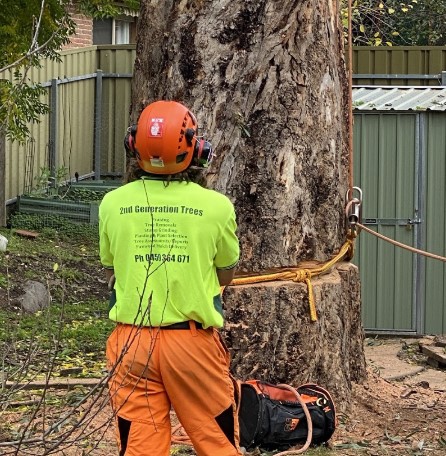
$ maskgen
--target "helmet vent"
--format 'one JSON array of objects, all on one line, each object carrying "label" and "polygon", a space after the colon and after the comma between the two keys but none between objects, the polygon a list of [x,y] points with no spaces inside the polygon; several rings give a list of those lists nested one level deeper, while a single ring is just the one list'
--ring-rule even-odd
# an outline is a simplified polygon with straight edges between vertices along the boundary
[{"label": "helmet vent", "polygon": [[186,151],[181,153],[176,156],[176,163],[180,163],[183,162],[188,154],[188,152]]}]

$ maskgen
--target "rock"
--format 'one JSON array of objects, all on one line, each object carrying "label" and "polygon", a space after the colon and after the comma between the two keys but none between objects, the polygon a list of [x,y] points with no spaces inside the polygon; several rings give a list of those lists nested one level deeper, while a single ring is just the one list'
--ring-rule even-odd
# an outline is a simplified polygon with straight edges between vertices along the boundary
[{"label": "rock", "polygon": [[39,236],[39,233],[33,232],[34,231],[22,230],[16,230],[13,232],[17,235],[28,238],[32,238],[33,239]]},{"label": "rock", "polygon": [[5,252],[7,247],[8,241],[8,239],[2,235],[0,235],[0,252]]},{"label": "rock", "polygon": [[61,369],[60,371],[60,375],[63,377],[69,376],[72,375],[77,375],[82,373],[83,369],[82,367],[72,367],[70,368]]},{"label": "rock", "polygon": [[446,368],[446,352],[444,347],[429,346],[422,346],[422,353],[428,356],[428,361],[427,359],[428,364],[436,368]]},{"label": "rock", "polygon": [[35,313],[38,311],[48,307],[50,303],[50,296],[46,286],[39,282],[31,280],[28,280],[24,285],[24,294],[18,299],[24,311],[31,313]]},{"label": "rock", "polygon": [[426,335],[418,341],[419,347],[421,352],[423,346],[427,346],[434,345],[435,341],[435,336],[432,336]]},{"label": "rock", "polygon": [[437,347],[446,347],[446,336],[442,335],[437,335],[439,336],[435,336],[434,340]]}]

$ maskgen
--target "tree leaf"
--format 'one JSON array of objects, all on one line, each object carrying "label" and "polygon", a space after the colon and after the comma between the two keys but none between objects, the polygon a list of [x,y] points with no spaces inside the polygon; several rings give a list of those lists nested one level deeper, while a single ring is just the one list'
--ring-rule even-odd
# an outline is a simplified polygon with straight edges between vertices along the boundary
[{"label": "tree leaf", "polygon": [[53,272],[56,272],[59,268],[59,267],[58,263],[54,263],[53,268]]}]

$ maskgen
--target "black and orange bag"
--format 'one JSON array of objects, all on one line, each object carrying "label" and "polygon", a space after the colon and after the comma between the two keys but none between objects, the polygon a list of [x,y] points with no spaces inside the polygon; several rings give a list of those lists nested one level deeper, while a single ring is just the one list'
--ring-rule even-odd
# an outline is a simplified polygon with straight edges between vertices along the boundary
[{"label": "black and orange bag", "polygon": [[245,382],[239,382],[240,403],[238,412],[240,431],[240,445],[246,449],[260,447],[270,451],[276,449],[283,450],[301,444],[307,447],[311,444],[316,445],[327,442],[334,433],[336,425],[336,416],[334,403],[328,391],[315,384],[306,384],[295,389],[288,385],[275,385],[257,380],[250,380]]}]

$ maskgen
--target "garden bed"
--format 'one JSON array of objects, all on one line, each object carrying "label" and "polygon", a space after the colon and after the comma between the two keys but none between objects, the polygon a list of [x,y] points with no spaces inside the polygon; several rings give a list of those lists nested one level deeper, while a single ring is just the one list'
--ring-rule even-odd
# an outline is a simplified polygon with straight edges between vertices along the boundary
[{"label": "garden bed", "polygon": [[23,195],[18,197],[17,202],[17,209],[19,213],[41,216],[48,221],[47,226],[52,226],[51,219],[62,217],[76,223],[83,223],[94,225],[98,223],[98,213],[100,201],[107,192],[116,188],[122,184],[116,181],[87,181],[73,183],[68,187],[61,187],[57,189],[48,189],[48,195]]},{"label": "garden bed", "polygon": [[18,199],[18,211],[21,213],[39,215],[46,215],[64,217],[76,223],[98,224],[98,216],[99,202],[85,202],[54,199],[39,198],[24,196],[20,196]]}]

